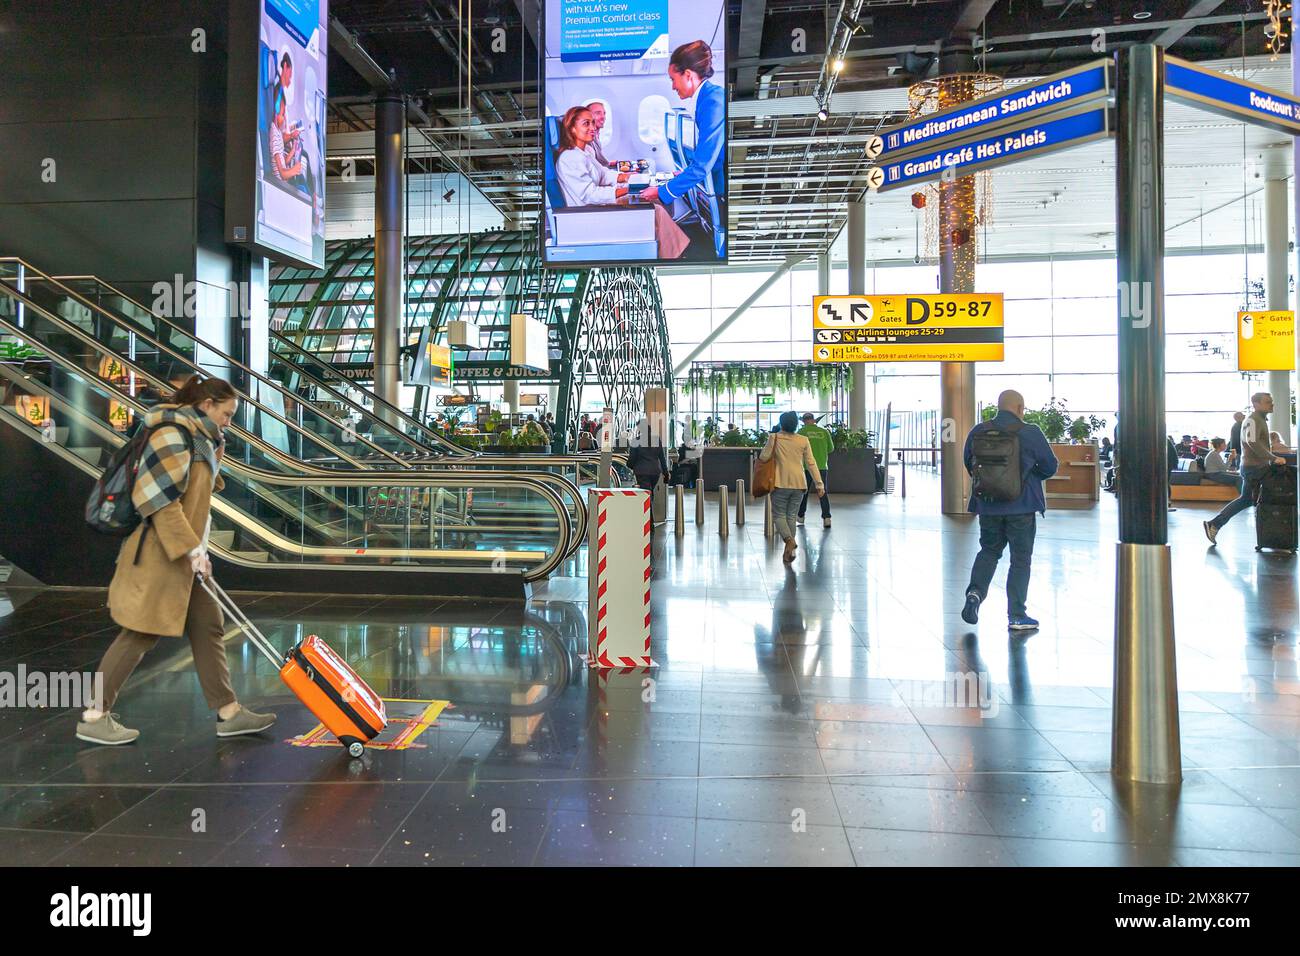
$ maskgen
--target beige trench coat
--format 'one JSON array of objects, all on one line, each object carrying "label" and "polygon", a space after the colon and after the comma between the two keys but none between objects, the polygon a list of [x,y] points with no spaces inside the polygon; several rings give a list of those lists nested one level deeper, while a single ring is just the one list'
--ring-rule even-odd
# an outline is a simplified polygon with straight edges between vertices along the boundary
[{"label": "beige trench coat", "polygon": [[[183,636],[191,590],[195,583],[189,553],[200,545],[208,520],[213,490],[220,490],[224,483],[217,475],[215,487],[208,463],[196,455],[192,460],[185,492],[180,498],[154,513],[150,521],[142,523],[124,542],[120,550],[108,595],[108,605],[113,621],[126,629],[146,634],[174,637]],[[143,534],[145,538],[142,548],[139,541]]]}]

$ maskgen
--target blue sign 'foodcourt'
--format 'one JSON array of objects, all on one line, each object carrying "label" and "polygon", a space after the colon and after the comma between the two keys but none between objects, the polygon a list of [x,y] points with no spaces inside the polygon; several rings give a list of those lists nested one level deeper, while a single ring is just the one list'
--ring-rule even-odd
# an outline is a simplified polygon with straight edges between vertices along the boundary
[{"label": "blue sign 'foodcourt'", "polygon": [[884,191],[915,183],[942,178],[945,169],[952,169],[955,175],[964,175],[1017,160],[1032,158],[1056,150],[1108,136],[1107,110],[1103,101],[1094,109],[1060,118],[1011,128],[986,138],[967,142],[950,147],[897,160],[879,166],[884,178],[877,190]]},{"label": "blue sign 'foodcourt'", "polygon": [[970,136],[1010,122],[1024,122],[1034,115],[1079,105],[1089,99],[1105,97],[1108,93],[1108,61],[1103,60],[1077,69],[1060,73],[1039,82],[1019,87],[1013,91],[982,98],[964,105],[932,114],[881,134],[884,141],[882,157],[936,145],[943,139]]},{"label": "blue sign 'foodcourt'", "polygon": [[1189,101],[1209,109],[1292,134],[1300,133],[1300,101],[1291,95],[1253,85],[1215,71],[1206,70],[1182,60],[1166,56],[1165,61],[1165,84],[1168,95]]}]

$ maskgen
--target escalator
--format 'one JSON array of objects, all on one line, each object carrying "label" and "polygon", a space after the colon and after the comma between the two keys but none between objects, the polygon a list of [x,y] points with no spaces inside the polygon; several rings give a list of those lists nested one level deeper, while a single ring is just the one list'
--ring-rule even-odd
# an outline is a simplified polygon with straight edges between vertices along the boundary
[{"label": "escalator", "polygon": [[[217,374],[233,381],[241,400],[231,432],[230,452],[249,465],[282,472],[328,477],[338,470],[454,471],[463,483],[475,476],[515,473],[546,484],[564,501],[574,530],[564,549],[570,557],[581,544],[586,528],[586,505],[578,486],[582,460],[545,462],[549,467],[532,467],[531,459],[445,458],[446,463],[418,464],[390,450],[412,440],[372,414],[368,424],[351,424],[296,398],[279,386],[183,330],[141,308],[133,321],[92,301],[22,262],[20,272],[14,260],[0,260],[0,302],[10,314],[28,316],[22,331],[33,340],[74,360],[80,369],[114,391],[153,403],[172,390],[168,380],[195,374]],[[522,526],[533,516],[546,521],[546,507],[501,497],[479,496],[473,505],[475,521],[503,532]],[[127,426],[135,417],[125,402],[109,400],[109,409]],[[123,311],[133,305],[124,298]]]},{"label": "escalator", "polygon": [[[549,575],[577,545],[570,507],[556,489],[555,476],[480,470],[462,473],[315,465],[286,453],[255,430],[265,410],[227,429],[226,487],[214,497],[212,553],[223,581],[234,588],[321,593],[522,596],[525,583]],[[166,382],[148,369],[148,354],[125,360],[80,327],[48,311],[29,296],[0,281],[0,336],[38,352],[0,361],[0,455],[2,459],[0,553],[47,584],[103,586],[109,578],[119,542],[95,534],[83,522],[84,503],[97,476],[132,424],[148,411],[144,393],[167,388]],[[292,432],[307,451],[337,454],[328,442],[302,429]],[[495,505],[505,514],[528,514],[528,520],[480,522],[475,513]]]},{"label": "escalator", "polygon": [[[577,533],[568,551],[572,554],[586,531],[585,501],[579,488],[598,483],[599,459],[591,455],[475,456],[357,385],[339,389],[324,380],[342,378],[314,356],[299,363],[308,370],[293,373],[294,390],[254,370],[136,302],[107,283],[93,277],[52,277],[22,260],[0,257],[0,284],[21,306],[26,300],[39,305],[81,334],[81,349],[87,335],[121,359],[120,367],[137,366],[163,380],[195,373],[225,377],[241,391],[240,426],[286,454],[320,467],[506,471],[532,474],[548,480],[567,502]],[[632,479],[624,456],[615,456],[610,481],[615,485]],[[485,522],[501,518],[499,509],[483,515]]]},{"label": "escalator", "polygon": [[[195,337],[192,332],[155,313],[103,280],[92,276],[51,276],[16,257],[0,257],[0,279],[32,295],[42,288],[50,290],[41,301],[46,307],[62,313],[89,310],[137,335],[137,348],[152,348],[155,341],[186,358],[201,365],[215,363],[258,381],[260,398],[271,405],[278,399],[298,409],[305,407],[333,417],[350,416],[358,422],[356,431],[388,452],[414,464],[439,466],[472,462],[495,469],[567,470],[594,482],[598,458],[597,454],[505,456],[476,454],[342,375],[334,366],[275,332],[269,334],[269,374],[265,377]],[[633,480],[624,455],[614,455],[614,484]]]}]

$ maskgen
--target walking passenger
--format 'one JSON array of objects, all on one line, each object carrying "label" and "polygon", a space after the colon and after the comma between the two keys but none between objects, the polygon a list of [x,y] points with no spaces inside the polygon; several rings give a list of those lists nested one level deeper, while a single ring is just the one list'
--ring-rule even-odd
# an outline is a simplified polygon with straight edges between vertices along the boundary
[{"label": "walking passenger", "polygon": [[140,732],[121,725],[111,710],[124,684],[145,654],[164,637],[188,636],[198,677],[208,705],[217,712],[216,736],[226,737],[263,732],[275,722],[275,714],[257,714],[241,707],[231,686],[221,610],[211,596],[195,584],[195,573],[212,574],[208,545],[212,493],[224,486],[218,472],[223,452],[223,430],[234,417],[239,401],[229,382],[192,376],[166,403],[148,410],[142,427],[153,429],[141,457],[131,498],[143,521],[122,544],[107,598],[111,617],[122,629],[97,668],[103,674],[103,697],[84,712],[75,732],[78,740],[114,746],[133,742]]},{"label": "walking passenger", "polygon": [[[829,431],[817,425],[815,416],[810,411],[802,416],[803,425],[798,434],[807,438],[820,471],[823,485],[827,479],[827,466],[829,453],[834,450],[832,437]],[[809,490],[813,489],[814,485],[811,473],[805,472],[806,482],[805,492],[800,501],[798,513],[798,525],[804,525]],[[829,494],[824,494],[820,496],[821,512],[824,528],[831,528],[831,512]]]},{"label": "walking passenger", "polygon": [[808,439],[794,432],[799,422],[796,411],[787,411],[780,416],[779,429],[770,435],[759,457],[760,461],[767,461],[776,456],[776,471],[772,497],[775,529],[785,542],[783,562],[792,563],[796,549],[795,532],[799,502],[806,492],[805,469],[811,475],[818,497],[824,496],[825,490],[820,471]]},{"label": "walking passenger", "polygon": [[1008,390],[999,395],[997,416],[974,427],[966,439],[963,461],[974,482],[968,508],[979,516],[980,550],[974,561],[961,616],[967,624],[977,624],[979,610],[1005,547],[1010,544],[1011,556],[1007,582],[1009,630],[1033,630],[1040,623],[1027,615],[1026,603],[1036,529],[1036,513],[1045,513],[1044,481],[1056,473],[1058,462],[1040,428],[1024,421],[1024,400],[1019,392]]},{"label": "walking passenger", "polygon": [[1252,396],[1252,413],[1242,424],[1240,435],[1241,439],[1240,488],[1239,497],[1228,503],[1214,518],[1203,523],[1206,535],[1212,545],[1216,543],[1217,534],[1235,515],[1254,505],[1261,482],[1271,464],[1285,465],[1286,461],[1272,452],[1267,416],[1274,411],[1274,401],[1271,393],[1259,392]]}]

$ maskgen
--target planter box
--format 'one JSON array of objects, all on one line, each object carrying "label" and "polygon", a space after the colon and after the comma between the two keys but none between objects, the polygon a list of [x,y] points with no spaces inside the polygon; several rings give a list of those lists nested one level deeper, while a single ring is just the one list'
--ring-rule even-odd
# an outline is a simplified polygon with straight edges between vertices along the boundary
[{"label": "planter box", "polygon": [[1099,500],[1100,472],[1098,461],[1098,446],[1094,440],[1081,444],[1051,443],[1051,448],[1059,463],[1057,474],[1044,483],[1047,499],[1088,501],[1093,502]]},{"label": "planter box", "polygon": [[827,466],[828,473],[827,482],[828,493],[873,494],[878,490],[876,471],[877,454],[874,448],[865,447],[832,451],[828,457]]},{"label": "planter box", "polygon": [[730,492],[734,495],[736,480],[745,480],[748,495],[753,488],[753,463],[761,449],[744,447],[729,448],[725,447],[708,447],[702,451],[700,477],[703,481],[703,487],[706,492],[716,492],[720,485],[727,485]]}]

